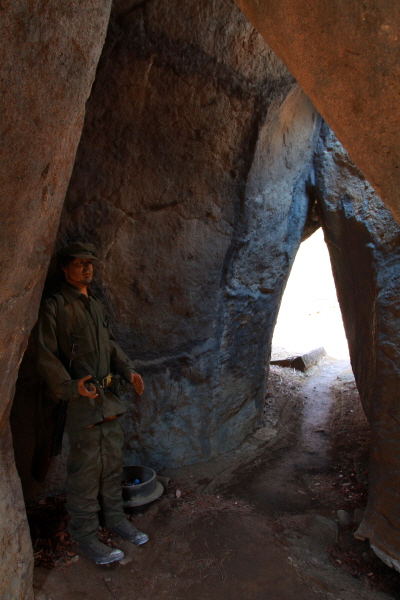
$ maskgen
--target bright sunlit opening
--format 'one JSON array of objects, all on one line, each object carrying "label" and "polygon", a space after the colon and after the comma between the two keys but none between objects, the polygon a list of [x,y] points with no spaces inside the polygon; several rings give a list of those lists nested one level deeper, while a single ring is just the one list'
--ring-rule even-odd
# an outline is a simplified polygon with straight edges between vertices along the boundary
[{"label": "bright sunlit opening", "polygon": [[292,354],[302,354],[323,345],[328,355],[337,359],[345,359],[349,357],[347,341],[345,336],[341,314],[337,298],[328,251],[321,228],[307,240],[301,244],[294,263],[283,298],[275,329],[272,343],[274,347],[282,348]]}]

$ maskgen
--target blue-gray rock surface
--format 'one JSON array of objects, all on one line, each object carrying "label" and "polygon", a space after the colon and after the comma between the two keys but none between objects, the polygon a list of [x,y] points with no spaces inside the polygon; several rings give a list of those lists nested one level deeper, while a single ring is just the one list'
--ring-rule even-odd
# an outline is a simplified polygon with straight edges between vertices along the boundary
[{"label": "blue-gray rock surface", "polygon": [[85,124],[60,224],[57,246],[82,238],[97,244],[101,260],[97,268],[97,291],[110,309],[120,344],[136,362],[147,387],[139,403],[128,397],[129,413],[123,421],[126,437],[126,462],[140,461],[153,467],[172,466],[203,460],[235,448],[258,423],[263,407],[271,338],[280,300],[308,215],[308,199],[305,188],[320,120],[314,109],[282,64],[232,3],[187,1],[185,13],[171,16],[169,2],[160,0],[126,13],[115,6],[106,43],[87,110]]}]

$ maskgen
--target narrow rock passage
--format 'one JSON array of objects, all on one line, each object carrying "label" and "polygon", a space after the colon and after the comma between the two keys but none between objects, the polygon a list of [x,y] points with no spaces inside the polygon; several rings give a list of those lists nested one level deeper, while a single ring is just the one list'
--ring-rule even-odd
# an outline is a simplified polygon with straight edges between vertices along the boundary
[{"label": "narrow rock passage", "polygon": [[325,363],[324,368],[320,369],[316,377],[308,379],[302,390],[305,399],[303,413],[303,418],[300,435],[297,446],[302,455],[314,456],[317,464],[326,466],[326,459],[327,447],[325,434],[333,399],[331,390],[332,382],[339,374],[347,370],[350,371],[350,362],[347,360],[339,361],[329,360],[329,363]]},{"label": "narrow rock passage", "polygon": [[291,408],[293,415],[287,424],[283,426],[281,433],[283,439],[286,430],[286,441],[277,451],[270,452],[261,459],[257,471],[248,480],[246,485],[242,479],[239,487],[232,482],[229,488],[231,492],[241,495],[241,490],[245,490],[244,494],[247,500],[255,502],[258,509],[271,516],[284,512],[296,513],[311,509],[312,503],[306,489],[305,476],[324,472],[327,467],[327,453],[329,445],[329,420],[333,399],[331,387],[333,382],[339,374],[348,371],[351,376],[350,364],[348,360],[337,361],[326,357],[322,363],[312,368],[312,372],[307,375]]}]

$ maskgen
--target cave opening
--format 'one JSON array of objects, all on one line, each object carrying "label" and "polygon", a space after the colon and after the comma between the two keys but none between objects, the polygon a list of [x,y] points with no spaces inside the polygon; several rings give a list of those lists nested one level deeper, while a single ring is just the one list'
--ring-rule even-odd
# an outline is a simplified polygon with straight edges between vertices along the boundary
[{"label": "cave opening", "polygon": [[[349,350],[334,281],[329,253],[321,227],[314,234],[302,242],[295,258],[282,299],[272,341],[270,371],[264,413],[263,428],[255,435],[260,439],[269,439],[276,435],[278,451],[260,473],[252,489],[257,495],[257,486],[262,488],[264,495],[259,502],[263,510],[273,510],[277,516],[283,511],[298,516],[322,511],[334,530],[337,523],[350,529],[346,544],[352,544],[351,536],[359,525],[366,505],[369,469],[370,429],[360,399],[350,361]],[[321,346],[326,351],[303,372],[294,368],[288,357],[304,357]],[[341,503],[339,510],[331,510],[337,503]]]},{"label": "cave opening", "polygon": [[280,357],[283,351],[292,355],[307,353],[319,347],[323,347],[328,355],[337,360],[349,360],[349,351],[338,300],[327,246],[324,239],[322,228],[319,228],[316,232],[301,244],[295,259],[282,300],[272,340],[272,356]]},{"label": "cave opening", "polygon": [[[337,417],[337,407],[349,392],[352,400],[341,408],[341,426],[350,431],[352,427],[359,428],[365,426],[364,415],[359,415],[362,411],[350,362],[349,351],[335,285],[328,248],[324,238],[323,229],[319,229],[302,243],[295,258],[282,299],[273,336],[271,352],[272,357],[267,406],[269,412],[269,397],[279,398],[279,380],[283,391],[299,418],[293,420],[291,425],[297,436],[294,452],[287,453],[277,475],[284,483],[290,475],[293,479],[297,469],[323,474],[332,468],[331,451],[336,442],[337,434],[332,426]],[[290,510],[298,509],[295,489],[290,491],[293,497],[289,498],[283,486],[284,493],[278,490],[276,501],[277,506],[285,502]],[[346,471],[346,461],[343,456],[341,462],[333,468]],[[352,417],[356,403],[357,421]],[[295,364],[289,358],[298,357]]]}]

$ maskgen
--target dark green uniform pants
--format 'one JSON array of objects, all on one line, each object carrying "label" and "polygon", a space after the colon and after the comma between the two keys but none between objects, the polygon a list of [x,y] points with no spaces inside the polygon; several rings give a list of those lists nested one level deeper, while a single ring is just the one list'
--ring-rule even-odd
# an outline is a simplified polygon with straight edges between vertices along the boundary
[{"label": "dark green uniform pants", "polygon": [[125,518],[123,509],[121,489],[122,447],[124,438],[123,433],[117,419],[76,432],[69,433],[70,451],[67,463],[67,509],[70,517],[69,526],[69,533],[74,540],[83,543],[89,543],[98,538],[98,511],[102,510],[107,528],[112,528],[120,524]]}]

